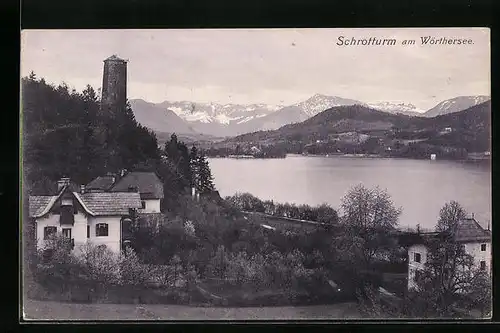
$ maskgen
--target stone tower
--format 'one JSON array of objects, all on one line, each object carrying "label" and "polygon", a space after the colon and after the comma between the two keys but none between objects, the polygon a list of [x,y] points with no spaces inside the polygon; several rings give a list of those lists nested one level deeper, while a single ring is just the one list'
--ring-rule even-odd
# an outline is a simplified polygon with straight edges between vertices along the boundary
[{"label": "stone tower", "polygon": [[103,79],[102,90],[102,98],[101,102],[103,107],[124,107],[127,99],[127,60],[121,59],[115,55],[113,55],[105,60],[104,61]]}]

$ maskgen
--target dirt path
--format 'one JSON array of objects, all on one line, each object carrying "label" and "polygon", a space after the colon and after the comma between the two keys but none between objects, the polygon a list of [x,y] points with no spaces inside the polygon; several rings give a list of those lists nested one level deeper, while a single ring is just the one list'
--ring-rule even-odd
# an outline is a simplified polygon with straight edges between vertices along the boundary
[{"label": "dirt path", "polygon": [[195,307],[172,305],[156,305],[145,304],[141,305],[125,304],[78,304],[27,300],[24,305],[24,318],[38,320],[256,320],[331,319],[352,319],[361,318],[354,303],[344,303],[331,305],[292,307],[259,307],[237,308]]}]

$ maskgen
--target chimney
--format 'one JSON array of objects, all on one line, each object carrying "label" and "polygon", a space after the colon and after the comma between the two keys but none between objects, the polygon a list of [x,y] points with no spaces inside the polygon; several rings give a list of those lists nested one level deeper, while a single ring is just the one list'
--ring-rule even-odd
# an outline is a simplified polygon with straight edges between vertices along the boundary
[{"label": "chimney", "polygon": [[61,191],[64,186],[68,186],[70,183],[70,178],[62,177],[64,178],[61,178],[58,182],[58,191]]},{"label": "chimney", "polygon": [[196,192],[195,191],[195,187],[192,187],[191,192],[193,199],[195,196]]},{"label": "chimney", "polygon": [[474,213],[472,213],[472,219],[474,219]]},{"label": "chimney", "polygon": [[108,171],[107,176],[112,178],[112,183],[114,184],[116,180],[116,174],[111,172],[109,172]]},{"label": "chimney", "polygon": [[80,187],[80,191],[82,195],[83,194],[85,193],[85,185],[82,184]]},{"label": "chimney", "polygon": [[121,169],[120,173],[120,177],[123,177],[125,174],[127,170],[125,169]]},{"label": "chimney", "polygon": [[489,232],[490,230],[490,223],[488,220],[487,229]]}]

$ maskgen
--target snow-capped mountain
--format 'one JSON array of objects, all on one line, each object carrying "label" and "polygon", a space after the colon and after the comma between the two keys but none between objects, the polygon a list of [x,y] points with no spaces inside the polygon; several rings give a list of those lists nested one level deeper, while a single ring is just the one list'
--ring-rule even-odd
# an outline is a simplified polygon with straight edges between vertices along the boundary
[{"label": "snow-capped mountain", "polygon": [[463,96],[441,102],[435,107],[426,112],[418,109],[413,105],[409,103],[382,102],[366,103],[356,100],[317,94],[306,100],[289,106],[261,104],[233,104],[199,103],[186,101],[174,102],[167,101],[157,104],[150,103],[140,100],[131,100],[131,105],[137,120],[144,125],[159,132],[175,132],[179,134],[190,134],[194,133],[210,135],[219,137],[232,136],[264,130],[274,130],[289,124],[302,122],[324,111],[337,106],[360,105],[373,109],[395,114],[399,113],[411,116],[418,116],[433,117],[437,115],[461,111],[491,99],[487,96]]},{"label": "snow-capped mountain", "polygon": [[216,123],[227,125],[234,123],[243,123],[255,118],[263,117],[281,108],[282,106],[269,105],[265,104],[252,104],[248,105],[234,104],[200,103],[189,102],[187,101],[175,102],[166,101],[160,104],[161,107],[171,110],[183,119],[189,122]]},{"label": "snow-capped mountain", "polygon": [[440,115],[462,111],[473,106],[483,103],[491,99],[489,96],[479,95],[481,96],[461,96],[443,101],[438,104],[423,114],[424,116],[429,117],[434,117]]},{"label": "snow-capped mountain", "polygon": [[141,124],[155,131],[172,133],[175,132],[177,133],[192,134],[196,132],[190,124],[181,118],[172,111],[161,107],[156,104],[145,101],[141,99],[135,99],[130,101],[131,106],[136,120]]},{"label": "snow-capped mountain", "polygon": [[[217,136],[231,136],[253,131],[258,125],[253,126],[253,121],[258,120],[267,116],[282,108],[280,105],[256,104],[231,104],[201,103],[185,101],[173,102],[167,101],[157,104],[150,103],[146,104],[141,100],[130,100],[131,104],[135,114],[139,114],[145,125],[158,131],[161,123],[153,122],[143,116],[153,110],[151,106],[155,106],[154,110],[163,111],[160,113],[170,112],[184,122],[184,126],[176,122],[179,127],[178,133],[183,133],[187,130],[193,131],[197,133],[207,134]],[[158,115],[151,115],[152,119],[156,119]]]},{"label": "snow-capped mountain", "polygon": [[422,116],[425,111],[417,108],[417,107],[410,103],[406,103],[402,102],[401,103],[387,102],[379,102],[377,103],[370,103],[367,105],[371,108],[381,111],[395,114],[399,113],[411,116]]},{"label": "snow-capped mountain", "polygon": [[366,105],[365,103],[355,100],[343,98],[335,96],[329,96],[321,94],[316,94],[305,101],[292,105],[299,108],[309,117],[315,116],[317,114],[330,108],[338,106],[353,105]]}]

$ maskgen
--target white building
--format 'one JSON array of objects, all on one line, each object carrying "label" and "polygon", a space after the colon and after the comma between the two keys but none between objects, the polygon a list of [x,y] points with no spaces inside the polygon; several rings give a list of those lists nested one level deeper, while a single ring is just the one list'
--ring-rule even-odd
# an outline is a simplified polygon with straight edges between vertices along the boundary
[{"label": "white building", "polygon": [[54,195],[29,196],[29,214],[36,225],[36,240],[37,248],[43,248],[46,242],[52,234],[59,233],[71,240],[74,250],[89,242],[98,245],[104,245],[116,253],[120,252],[122,248],[122,222],[131,215],[133,211],[141,207],[141,199],[138,192],[100,192],[94,193],[85,191],[84,187],[78,192],[67,177],[58,181],[58,193]]},{"label": "white building", "polygon": [[122,172],[121,177],[110,173],[105,176],[99,176],[87,185],[86,188],[89,192],[120,192],[135,191],[139,192],[141,199],[141,206],[138,211],[141,213],[160,213],[161,203],[164,197],[163,188],[163,183],[159,177],[153,172],[130,172],[128,173]]},{"label": "white building", "polygon": [[[464,245],[466,253],[470,254],[474,259],[474,264],[482,270],[491,271],[491,259],[492,255],[491,246],[491,231],[483,229],[474,218],[468,218],[459,222],[453,237],[454,241]],[[408,249],[408,289],[413,289],[416,285],[415,281],[418,276],[419,272],[423,270],[427,259],[428,250],[425,244],[432,238],[437,237],[441,234],[434,232],[432,233],[424,233],[418,234],[415,242]]]},{"label": "white building", "polygon": [[112,192],[122,192],[134,189],[139,192],[141,199],[141,208],[139,209],[139,213],[160,213],[161,203],[164,197],[163,187],[163,183],[156,173],[152,172],[129,172],[116,182],[116,184],[109,190]]}]

